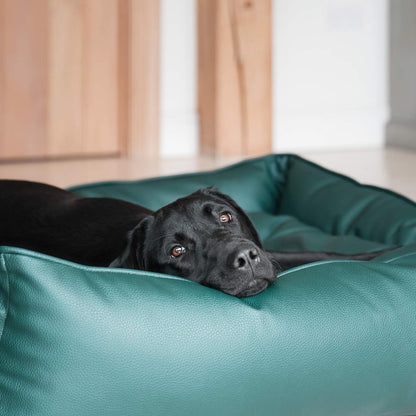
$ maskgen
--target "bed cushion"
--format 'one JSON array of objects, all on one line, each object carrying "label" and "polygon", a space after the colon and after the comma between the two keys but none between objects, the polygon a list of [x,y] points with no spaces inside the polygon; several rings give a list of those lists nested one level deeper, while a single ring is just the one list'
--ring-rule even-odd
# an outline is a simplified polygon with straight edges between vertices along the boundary
[{"label": "bed cushion", "polygon": [[285,250],[333,250],[343,252],[371,251],[394,245],[403,246],[369,262],[347,261],[326,261],[298,267],[282,273],[276,283],[260,295],[240,299],[177,277],[139,271],[88,267],[18,248],[4,247],[0,248],[0,414],[15,415],[197,415],[407,415],[416,413],[416,209],[413,202],[386,190],[365,186],[292,155],[270,155],[211,172],[129,182],[110,182],[80,186],[72,189],[82,195],[119,197],[154,209],[204,186],[214,185],[237,200],[249,213],[267,248]]}]

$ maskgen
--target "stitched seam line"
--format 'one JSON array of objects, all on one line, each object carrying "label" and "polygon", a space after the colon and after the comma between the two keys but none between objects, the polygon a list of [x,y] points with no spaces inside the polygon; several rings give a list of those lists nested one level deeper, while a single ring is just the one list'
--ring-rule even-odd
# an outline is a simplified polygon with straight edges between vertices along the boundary
[{"label": "stitched seam line", "polygon": [[196,282],[183,278],[177,276],[161,274],[162,273],[151,272],[139,270],[103,267],[91,266],[87,266],[65,260],[33,251],[9,246],[0,246],[0,255],[8,254],[14,256],[21,256],[45,261],[49,263],[56,263],[65,265],[75,269],[92,272],[119,273],[130,275],[144,276],[157,278],[171,280],[176,280],[184,282],[184,283],[197,284]]},{"label": "stitched seam line", "polygon": [[[344,259],[335,259],[333,260],[324,260],[307,264],[301,265],[288,270],[286,270],[278,274],[279,277],[289,274],[293,273],[295,271],[299,270],[318,266],[323,264],[334,263],[353,263],[351,262],[358,263],[356,262],[366,263],[360,260]],[[407,257],[416,255],[414,253],[406,253],[406,254],[384,261],[374,261],[371,263],[384,264],[388,264],[397,260]]]},{"label": "stitched seam line", "polygon": [[311,267],[316,267],[324,264],[339,263],[348,263],[355,262],[353,263],[361,262],[360,260],[342,259],[335,259],[333,260],[323,260],[311,263],[300,265],[290,269],[284,271],[280,273],[277,274],[279,278],[286,275],[291,274],[299,270],[313,268]]},{"label": "stitched seam line", "polygon": [[407,253],[397,257],[390,259],[387,260],[382,263],[390,263],[403,258],[410,256],[414,256],[415,255],[414,251],[413,253]]},{"label": "stitched seam line", "polygon": [[5,315],[4,319],[3,324],[0,331],[0,346],[7,318],[9,313],[10,299],[10,280],[8,271],[6,265],[4,254],[0,254],[0,256],[1,264],[5,271],[6,275],[6,285],[7,295],[5,309]]}]

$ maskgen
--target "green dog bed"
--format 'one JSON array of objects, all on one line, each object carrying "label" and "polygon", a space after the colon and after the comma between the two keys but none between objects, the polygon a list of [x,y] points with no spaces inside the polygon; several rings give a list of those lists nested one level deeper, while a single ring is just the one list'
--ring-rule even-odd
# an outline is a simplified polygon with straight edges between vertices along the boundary
[{"label": "green dog bed", "polygon": [[155,209],[202,187],[213,185],[234,198],[249,214],[257,228],[266,248],[280,250],[321,250],[351,253],[376,250],[395,245],[403,246],[369,262],[349,261],[325,261],[302,266],[282,273],[275,284],[257,296],[239,299],[181,278],[140,271],[88,267],[22,249],[2,247],[0,251],[0,414],[9,416],[32,415],[46,416],[215,415],[308,415],[416,415],[416,205],[404,197],[382,189],[365,186],[292,155],[271,155],[210,172],[129,182],[110,182],[78,186],[71,190],[86,196],[121,198]]}]

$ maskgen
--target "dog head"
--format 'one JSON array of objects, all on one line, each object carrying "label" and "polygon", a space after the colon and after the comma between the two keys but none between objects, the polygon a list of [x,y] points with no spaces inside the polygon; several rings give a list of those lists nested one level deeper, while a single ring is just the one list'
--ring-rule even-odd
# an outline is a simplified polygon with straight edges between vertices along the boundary
[{"label": "dog head", "polygon": [[163,273],[179,276],[219,290],[237,297],[245,297],[254,295],[266,289],[275,279],[280,266],[264,251],[256,230],[244,211],[228,196],[213,188],[206,188],[178,200],[160,209],[153,214],[144,218],[129,234],[129,243],[125,251],[111,266],[132,268]]}]

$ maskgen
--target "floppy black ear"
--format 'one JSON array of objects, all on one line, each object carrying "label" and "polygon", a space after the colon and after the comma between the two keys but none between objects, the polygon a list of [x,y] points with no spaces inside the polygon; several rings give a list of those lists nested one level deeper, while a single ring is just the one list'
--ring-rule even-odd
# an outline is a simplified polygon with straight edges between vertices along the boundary
[{"label": "floppy black ear", "polygon": [[126,268],[144,270],[146,269],[146,264],[144,256],[144,246],[149,227],[154,222],[154,218],[151,214],[142,219],[132,230],[128,232],[128,241],[126,247],[121,255],[114,260],[108,267],[122,268]]},{"label": "floppy black ear", "polygon": [[241,225],[246,232],[251,235],[252,240],[258,247],[263,249],[263,246],[258,235],[257,231],[249,218],[243,209],[228,195],[222,193],[217,189],[212,186],[200,190],[201,193],[219,198],[221,199],[233,207],[235,211],[237,211],[240,217],[241,221],[240,220]]}]

